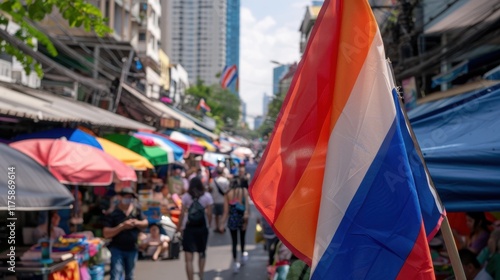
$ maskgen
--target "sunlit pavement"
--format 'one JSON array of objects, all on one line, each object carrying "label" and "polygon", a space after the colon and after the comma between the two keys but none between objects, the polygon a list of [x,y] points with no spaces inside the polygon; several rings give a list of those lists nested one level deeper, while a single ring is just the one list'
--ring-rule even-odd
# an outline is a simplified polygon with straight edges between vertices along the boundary
[{"label": "sunlit pavement", "polygon": [[[238,274],[234,274],[232,269],[231,242],[230,234],[227,230],[225,234],[219,234],[212,231],[210,233],[205,271],[205,280],[240,279],[263,280],[267,279],[267,274],[266,270],[267,262],[267,253],[263,248],[262,244],[255,245],[254,238],[256,219],[259,214],[253,205],[250,217],[250,221],[246,238],[247,244],[246,249],[249,254],[249,259],[246,265],[242,266]],[[187,279],[184,262],[184,256],[182,251],[178,260],[167,260],[155,262],[148,260],[139,260],[136,266],[135,278],[140,280],[145,279]],[[195,257],[194,263],[195,273],[198,271],[197,266],[197,258]],[[200,279],[196,274],[195,279]]]}]

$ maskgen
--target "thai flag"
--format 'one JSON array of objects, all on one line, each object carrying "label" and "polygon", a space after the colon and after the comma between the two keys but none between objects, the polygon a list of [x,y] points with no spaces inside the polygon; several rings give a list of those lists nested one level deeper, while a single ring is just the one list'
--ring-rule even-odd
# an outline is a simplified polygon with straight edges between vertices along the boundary
[{"label": "thai flag", "polygon": [[221,87],[224,89],[228,88],[231,84],[231,83],[237,79],[238,73],[236,64],[231,66],[226,66],[222,72],[221,77],[220,84],[221,82]]},{"label": "thai flag", "polygon": [[383,42],[377,24],[367,0],[326,0],[323,6],[304,55],[296,73],[265,153],[250,187],[251,196],[257,208],[274,228],[277,235],[296,255],[312,266],[311,279],[435,279],[428,242],[439,228],[445,212],[433,187],[417,145],[411,136],[411,129],[402,110],[389,67],[385,59]]},{"label": "thai flag", "polygon": [[197,106],[197,110],[201,110],[200,109],[204,111],[205,112],[210,112],[211,110],[212,109],[208,106],[203,98],[201,98],[198,105]]}]

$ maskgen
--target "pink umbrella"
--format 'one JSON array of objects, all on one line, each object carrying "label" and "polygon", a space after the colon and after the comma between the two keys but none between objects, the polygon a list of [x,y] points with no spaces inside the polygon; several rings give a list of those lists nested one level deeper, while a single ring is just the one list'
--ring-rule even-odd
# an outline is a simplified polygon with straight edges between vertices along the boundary
[{"label": "pink umbrella", "polygon": [[11,143],[10,146],[26,154],[45,167],[62,183],[66,184],[100,186],[112,184],[115,175],[120,181],[136,181],[137,178],[134,170],[127,166],[117,159],[94,147],[88,145],[57,139],[30,139]]}]

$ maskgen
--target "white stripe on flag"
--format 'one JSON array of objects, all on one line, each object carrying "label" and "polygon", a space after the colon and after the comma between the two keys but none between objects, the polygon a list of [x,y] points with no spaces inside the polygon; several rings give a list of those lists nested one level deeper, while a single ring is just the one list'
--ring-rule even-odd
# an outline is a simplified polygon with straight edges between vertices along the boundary
[{"label": "white stripe on flag", "polygon": [[392,89],[387,78],[389,74],[385,66],[383,44],[379,32],[375,36],[363,66],[341,115],[331,133],[329,141],[322,191],[322,195],[317,227],[312,267],[313,271],[328,247],[351,202],[384,140],[396,116],[395,109],[392,99]]}]

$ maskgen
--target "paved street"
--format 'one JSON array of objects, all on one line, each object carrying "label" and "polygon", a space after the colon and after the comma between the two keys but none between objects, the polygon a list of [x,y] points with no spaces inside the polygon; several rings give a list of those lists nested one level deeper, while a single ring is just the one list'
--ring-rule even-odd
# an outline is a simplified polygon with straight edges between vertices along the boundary
[{"label": "paved street", "polygon": [[[222,234],[210,233],[207,255],[207,261],[205,271],[205,280],[220,280],[224,279],[253,280],[266,280],[267,253],[263,249],[262,244],[254,245],[254,235],[256,219],[258,212],[252,205],[252,209],[247,236],[247,244],[246,249],[249,254],[249,262],[244,266],[242,266],[238,274],[233,274],[231,264],[231,240],[229,232]],[[179,260],[168,260],[157,262],[153,262],[149,260],[139,261],[136,268],[136,279],[178,279],[180,280],[187,279],[185,271],[184,260],[184,256],[182,252]],[[197,271],[197,262],[195,258],[195,271]],[[195,274],[195,280],[199,278]]]}]

